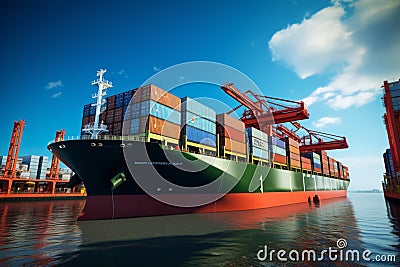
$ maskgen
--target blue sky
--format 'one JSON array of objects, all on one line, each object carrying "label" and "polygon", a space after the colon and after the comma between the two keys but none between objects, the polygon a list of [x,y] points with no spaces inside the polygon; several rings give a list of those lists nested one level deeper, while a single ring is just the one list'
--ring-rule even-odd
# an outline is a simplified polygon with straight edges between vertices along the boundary
[{"label": "blue sky", "polygon": [[[346,150],[327,152],[349,166],[352,180],[351,189],[379,188],[384,170],[382,155],[388,144],[382,118],[383,112],[380,87],[384,79],[393,81],[400,79],[400,35],[397,29],[400,2],[387,0],[378,2],[373,0],[347,1],[115,1],[59,1],[7,1],[0,16],[2,41],[0,45],[2,91],[0,110],[0,154],[6,154],[14,120],[25,119],[26,123],[20,155],[32,154],[51,155],[46,149],[47,142],[53,139],[57,129],[66,129],[68,137],[79,135],[83,105],[92,101],[91,96],[95,89],[90,84],[99,68],[107,68],[106,78],[115,84],[108,94],[114,94],[135,88],[160,70],[179,63],[199,60],[217,62],[236,68],[249,76],[266,95],[296,100],[303,99],[309,104],[310,120],[300,122],[309,128],[347,136],[350,148]],[[204,92],[226,103],[235,103],[222,93],[209,90]],[[176,93],[199,97],[199,90],[188,87]]]}]

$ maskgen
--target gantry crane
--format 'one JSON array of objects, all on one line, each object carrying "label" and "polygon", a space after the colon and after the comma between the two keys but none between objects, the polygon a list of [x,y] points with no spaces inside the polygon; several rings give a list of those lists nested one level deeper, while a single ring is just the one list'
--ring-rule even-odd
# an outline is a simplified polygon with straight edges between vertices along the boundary
[{"label": "gantry crane", "polygon": [[[301,152],[341,149],[348,148],[347,141],[345,137],[335,135],[307,129],[299,124],[297,120],[309,119],[309,114],[306,105],[301,101],[294,101],[271,97],[254,94],[252,91],[248,90],[243,93],[234,87],[233,83],[227,83],[220,88],[240,103],[240,105],[229,112],[228,114],[243,106],[249,109],[245,110],[240,120],[244,123],[246,128],[253,127],[261,130],[270,135],[273,134],[280,137],[289,137],[299,142]],[[294,131],[290,130],[281,123],[289,122],[295,127]],[[300,138],[296,132],[301,129],[305,130],[308,134]],[[273,131],[272,124],[278,124]],[[291,102],[292,106],[287,105]],[[256,100],[253,101],[250,97]]]},{"label": "gantry crane", "polygon": [[21,121],[15,121],[10,142],[6,163],[4,175],[4,177],[9,178],[13,178],[15,177],[18,158],[18,157],[23,130],[25,125],[25,121],[23,120],[19,120]]},{"label": "gantry crane", "polygon": [[[52,179],[58,179],[59,171],[59,160],[53,153],[52,160],[50,170],[50,174],[49,178]],[[57,130],[56,133],[55,142],[63,141],[65,137],[65,130]]]},{"label": "gantry crane", "polygon": [[252,127],[262,130],[268,133],[272,124],[288,122],[299,120],[308,119],[309,115],[308,110],[304,102],[300,101],[294,101],[271,97],[254,94],[250,89],[242,93],[241,91],[234,87],[233,83],[227,83],[220,88],[240,103],[240,105],[233,109],[228,114],[243,106],[247,108],[244,112],[241,118],[247,128]]}]

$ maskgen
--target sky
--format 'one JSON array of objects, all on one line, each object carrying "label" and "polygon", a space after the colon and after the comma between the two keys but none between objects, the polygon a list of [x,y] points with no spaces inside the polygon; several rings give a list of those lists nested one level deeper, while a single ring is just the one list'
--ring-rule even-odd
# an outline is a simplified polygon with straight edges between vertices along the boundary
[{"label": "sky", "polygon": [[[90,85],[98,69],[107,68],[106,78],[115,85],[107,94],[112,95],[138,87],[153,75],[173,65],[194,61],[207,61],[221,63],[236,69],[248,76],[265,95],[287,99],[304,101],[309,105],[310,119],[301,122],[306,128],[346,136],[350,149],[329,151],[329,155],[349,166],[351,181],[350,190],[380,188],[384,169],[382,155],[388,144],[383,118],[382,91],[383,80],[395,81],[400,79],[400,31],[398,31],[400,4],[398,0],[288,1],[173,1],[61,1],[6,1],[2,6],[0,56],[1,60],[0,153],[6,156],[14,120],[26,120],[21,146],[20,155],[51,155],[46,148],[48,142],[54,138],[56,130],[65,129],[67,136],[79,136],[83,105],[92,102],[91,96],[96,88]],[[216,86],[198,85],[174,91],[178,96],[211,97],[235,107],[237,103]],[[232,77],[220,77],[221,83],[225,81],[235,82]]]}]

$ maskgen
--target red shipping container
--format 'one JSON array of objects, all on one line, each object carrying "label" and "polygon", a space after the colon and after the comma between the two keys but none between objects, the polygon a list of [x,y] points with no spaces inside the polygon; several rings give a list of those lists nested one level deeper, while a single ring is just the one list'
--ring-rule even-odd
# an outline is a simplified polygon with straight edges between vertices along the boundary
[{"label": "red shipping container", "polygon": [[311,172],[312,168],[311,163],[302,163],[302,168],[306,170],[310,170]]},{"label": "red shipping container", "polygon": [[273,162],[278,163],[284,164],[287,165],[287,158],[284,156],[277,154],[273,154]]},{"label": "red shipping container", "polygon": [[107,110],[106,117],[106,124],[113,124],[114,122],[114,111],[116,110],[112,109],[111,110]]},{"label": "red shipping container", "polygon": [[107,110],[110,109],[114,109],[115,107],[115,99],[116,99],[115,95],[113,96],[111,96],[107,98]]},{"label": "red shipping container", "polygon": [[123,120],[122,115],[123,108],[122,107],[120,108],[115,109],[114,116],[114,123],[119,122],[121,122]]},{"label": "red shipping container", "polygon": [[242,132],[235,129],[229,126],[225,126],[219,125],[217,127],[217,132],[220,136],[222,138],[229,138],[236,141],[243,143],[245,143],[245,133],[244,131]]},{"label": "red shipping container", "polygon": [[122,134],[123,136],[127,136],[130,135],[130,131],[131,121],[129,120],[125,120],[127,121],[123,121],[122,130]]}]

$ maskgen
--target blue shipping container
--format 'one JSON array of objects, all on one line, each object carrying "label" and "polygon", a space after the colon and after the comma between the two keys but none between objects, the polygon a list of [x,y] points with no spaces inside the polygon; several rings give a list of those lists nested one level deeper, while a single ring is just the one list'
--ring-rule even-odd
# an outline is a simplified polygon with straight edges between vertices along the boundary
[{"label": "blue shipping container", "polygon": [[131,107],[130,105],[131,115],[131,119],[140,117],[141,113],[141,103],[134,103]]},{"label": "blue shipping container", "polygon": [[267,160],[269,159],[269,155],[268,151],[263,150],[256,147],[253,147],[250,152],[252,153],[254,157],[257,157],[263,159],[267,159]]},{"label": "blue shipping container", "polygon": [[[96,113],[96,106],[94,105],[92,106],[90,106],[90,116],[97,114]],[[93,104],[95,104],[94,102]]]},{"label": "blue shipping container", "polygon": [[182,112],[187,111],[197,115],[200,115],[205,118],[214,122],[216,121],[216,114],[215,110],[212,109],[207,106],[202,104],[199,102],[192,99],[188,97],[183,97],[185,98],[181,98],[182,104],[181,108]]},{"label": "blue shipping container", "polygon": [[140,118],[136,118],[131,120],[130,131],[131,134],[138,134],[140,130]]},{"label": "blue shipping container", "polygon": [[213,134],[216,134],[216,125],[214,121],[211,121],[203,117],[204,116],[197,115],[187,111],[182,111],[182,116],[183,124],[185,124]]},{"label": "blue shipping container", "polygon": [[272,149],[273,153],[278,154],[284,156],[286,156],[286,149],[280,147],[275,145],[272,145]]},{"label": "blue shipping container", "polygon": [[271,137],[271,142],[272,144],[284,149],[286,149],[286,145],[284,141],[280,140],[278,137],[274,136]]},{"label": "blue shipping container", "polygon": [[210,146],[215,147],[216,145],[216,135],[206,132],[190,126],[185,126],[184,129],[184,133],[185,131],[188,140],[193,142]]},{"label": "blue shipping container", "polygon": [[180,125],[181,123],[181,114],[180,112],[176,110],[161,104],[161,103],[156,102],[152,101],[150,102],[151,108],[150,115],[154,116],[163,120],[168,121],[172,123]]}]

